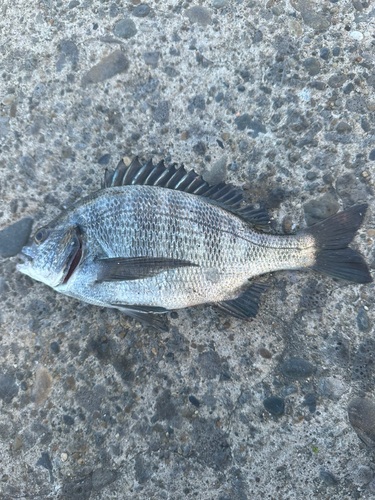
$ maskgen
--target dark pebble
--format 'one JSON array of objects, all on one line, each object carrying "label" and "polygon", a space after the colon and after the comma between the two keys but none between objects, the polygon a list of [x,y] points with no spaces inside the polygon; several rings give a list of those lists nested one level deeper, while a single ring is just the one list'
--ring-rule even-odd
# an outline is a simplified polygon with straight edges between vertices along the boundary
[{"label": "dark pebble", "polygon": [[336,486],[338,483],[338,481],[334,475],[328,471],[321,469],[319,473],[319,478],[328,486]]},{"label": "dark pebble", "polygon": [[99,468],[92,473],[92,488],[94,491],[98,491],[102,489],[115,481],[119,477],[116,471],[106,469],[102,468]]},{"label": "dark pebble", "polygon": [[74,418],[68,415],[64,415],[63,418],[63,420],[65,424],[70,426],[74,424]]},{"label": "dark pebble", "polygon": [[284,413],[285,405],[284,400],[281,398],[276,396],[272,396],[265,399],[264,398],[263,404],[266,411],[274,415],[279,416],[283,414]]},{"label": "dark pebble", "polygon": [[348,404],[348,411],[349,421],[361,440],[370,448],[375,448],[375,405],[372,400],[364,398],[355,398]]},{"label": "dark pebble", "polygon": [[310,76],[314,76],[318,74],[320,71],[320,63],[318,59],[311,57],[306,59],[303,63],[304,66]]},{"label": "dark pebble", "polygon": [[188,111],[191,113],[193,113],[195,109],[205,110],[205,100],[203,95],[201,94],[199,95],[197,95],[190,99],[188,105]]},{"label": "dark pebble", "polygon": [[314,172],[311,171],[306,174],[306,179],[311,181],[315,179],[316,179],[317,176],[315,172]]},{"label": "dark pebble", "polygon": [[343,133],[347,132],[351,130],[351,128],[349,124],[343,121],[341,121],[337,124],[336,129],[336,131],[339,133]]},{"label": "dark pebble", "polygon": [[238,91],[240,92],[244,92],[246,89],[244,85],[239,85],[237,88]]},{"label": "dark pebble", "polygon": [[365,309],[362,307],[360,307],[357,316],[357,325],[360,331],[365,332],[369,331],[370,325],[369,318],[367,313]]},{"label": "dark pebble", "polygon": [[152,115],[154,120],[155,121],[161,124],[166,124],[169,120],[169,112],[170,106],[169,101],[161,101],[154,110]]},{"label": "dark pebble", "polygon": [[239,131],[243,131],[247,128],[254,131],[250,134],[252,138],[256,138],[259,134],[260,133],[266,133],[266,129],[259,120],[253,119],[249,114],[245,113],[245,114],[240,116],[235,119],[235,123]]},{"label": "dark pebble", "polygon": [[111,155],[109,154],[105,154],[99,158],[98,163],[100,165],[108,165],[109,161],[111,157]]},{"label": "dark pebble", "polygon": [[55,354],[58,354],[60,351],[60,347],[58,343],[59,342],[51,342],[50,347],[51,351]]},{"label": "dark pebble", "polygon": [[369,160],[374,161],[375,161],[375,149],[372,149],[369,154]]},{"label": "dark pebble", "polygon": [[326,83],[321,81],[316,80],[311,82],[310,83],[310,87],[319,90],[324,90],[326,87]]},{"label": "dark pebble", "polygon": [[313,365],[304,359],[295,357],[283,363],[280,368],[283,375],[289,378],[294,379],[300,379],[307,378],[312,375],[314,369]]},{"label": "dark pebble", "polygon": [[192,404],[196,407],[198,408],[200,406],[200,402],[197,398],[192,395],[190,397],[189,395],[189,400],[191,404]]},{"label": "dark pebble", "polygon": [[202,26],[206,26],[211,23],[211,17],[210,13],[206,8],[198,6],[194,6],[187,10],[186,13],[189,19],[190,23],[192,23],[192,24],[196,23]]},{"label": "dark pebble", "polygon": [[[366,133],[370,131],[371,130],[371,126],[370,124],[365,117],[362,117],[361,120],[361,127]],[[375,156],[375,153],[374,154]]]},{"label": "dark pebble", "polygon": [[344,87],[343,92],[345,94],[349,94],[354,90],[354,86],[351,82],[349,83]]},{"label": "dark pebble", "polygon": [[20,385],[22,391],[26,391],[28,389],[28,385],[26,381],[22,381]]},{"label": "dark pebble", "polygon": [[33,219],[29,217],[27,217],[7,227],[0,232],[0,255],[3,257],[9,257],[17,255],[21,251],[22,247],[26,244],[29,238],[31,231]]},{"label": "dark pebble", "polygon": [[320,51],[320,56],[322,59],[327,61],[329,58],[329,56],[330,52],[328,48],[322,48]]},{"label": "dark pebble", "polygon": [[153,51],[151,52],[146,52],[142,54],[142,56],[146,64],[154,68],[158,67],[159,53],[158,51]]},{"label": "dark pebble", "polygon": [[262,41],[263,39],[263,34],[261,30],[258,30],[255,34],[253,38],[253,43],[258,43]]},{"label": "dark pebble", "polygon": [[205,172],[203,176],[204,180],[210,184],[215,185],[225,181],[227,173],[227,156],[223,156],[218,160],[216,161],[209,171]]},{"label": "dark pebble", "polygon": [[307,396],[306,394],[304,401],[303,400],[303,405],[308,406],[315,406],[316,404],[316,398],[315,394],[308,394]]},{"label": "dark pebble", "polygon": [[38,466],[44,467],[46,469],[50,472],[50,477],[52,484],[53,482],[52,473],[52,469],[53,469],[50,457],[48,453],[49,452],[42,452],[41,455],[36,464]]},{"label": "dark pebble", "polygon": [[150,12],[150,8],[148,5],[144,4],[140,4],[133,9],[132,14],[133,15],[136,17],[144,17],[148,16]]},{"label": "dark pebble", "polygon": [[334,47],[332,51],[333,56],[337,57],[338,55],[339,57],[340,52],[340,48],[338,47]]},{"label": "dark pebble", "polygon": [[193,151],[197,154],[202,156],[205,154],[206,150],[206,146],[204,142],[202,141],[198,141],[193,147]]},{"label": "dark pebble", "polygon": [[114,35],[121,38],[128,39],[136,35],[137,31],[135,24],[131,19],[127,18],[126,19],[122,19],[117,22],[113,30]]},{"label": "dark pebble", "polygon": [[90,474],[84,478],[80,478],[76,481],[63,484],[62,491],[63,497],[70,500],[89,500],[91,495],[92,487],[92,475]]},{"label": "dark pebble", "polygon": [[328,85],[332,88],[337,88],[342,87],[342,86],[345,82],[347,80],[347,76],[342,74],[337,74],[339,75],[335,75],[329,78],[328,83]]},{"label": "dark pebble", "polygon": [[77,0],[73,0],[68,4],[68,8],[71,9],[78,6],[79,4],[80,6],[80,2]]},{"label": "dark pebble", "polygon": [[220,92],[216,95],[215,100],[216,102],[220,102],[222,101],[224,97],[224,93],[222,92]]},{"label": "dark pebble", "polygon": [[267,349],[262,347],[262,348],[259,349],[258,352],[262,358],[267,359],[271,359],[272,357],[272,353]]},{"label": "dark pebble", "polygon": [[82,81],[82,86],[84,87],[89,84],[93,83],[97,83],[111,78],[116,75],[124,72],[128,69],[129,65],[129,61],[121,50],[116,50],[108,56],[102,58],[100,62],[92,68],[83,76]]},{"label": "dark pebble", "polygon": [[2,374],[0,371],[0,398],[3,402],[7,404],[11,402],[14,397],[18,394],[18,386],[14,377],[9,374]]}]

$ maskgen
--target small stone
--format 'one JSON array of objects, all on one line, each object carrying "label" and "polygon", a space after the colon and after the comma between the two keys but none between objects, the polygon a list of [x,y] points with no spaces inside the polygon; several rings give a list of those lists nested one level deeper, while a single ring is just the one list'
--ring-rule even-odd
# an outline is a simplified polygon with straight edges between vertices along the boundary
[{"label": "small stone", "polygon": [[199,94],[190,99],[188,104],[188,108],[187,108],[190,113],[193,113],[195,109],[205,110],[205,100],[203,95],[201,94]]},{"label": "small stone", "polygon": [[338,88],[342,86],[345,82],[347,78],[346,75],[340,74],[336,75],[335,75],[329,78],[328,83],[329,86],[333,88]]},{"label": "small stone", "polygon": [[197,23],[198,24],[202,26],[206,26],[210,24],[211,24],[211,17],[210,12],[206,8],[199,6],[196,6],[192,7],[186,11],[186,15],[187,15],[191,24]]},{"label": "small stone", "polygon": [[326,61],[329,59],[330,52],[328,48],[322,48],[320,51],[320,58],[321,58]]},{"label": "small stone", "polygon": [[63,418],[64,423],[69,426],[75,425],[74,424],[74,418],[68,415],[64,415]]},{"label": "small stone", "polygon": [[306,25],[318,31],[327,29],[330,25],[331,24],[329,19],[320,14],[315,13],[311,11],[306,11],[301,13],[302,15],[303,20]]},{"label": "small stone", "polygon": [[349,421],[360,439],[370,448],[375,448],[375,406],[374,401],[366,398],[355,398],[349,403],[348,408]]},{"label": "small stone", "polygon": [[333,377],[325,377],[321,380],[320,387],[320,393],[325,396],[329,397],[335,400],[338,400],[344,394],[346,390],[346,386],[342,381]]},{"label": "small stone", "polygon": [[155,121],[161,124],[166,124],[169,120],[169,113],[170,105],[169,101],[161,101],[154,110],[152,116],[154,120]]},{"label": "small stone", "polygon": [[366,101],[366,106],[369,111],[375,111],[375,100],[374,100],[371,99]]},{"label": "small stone", "polygon": [[283,375],[289,378],[294,379],[302,379],[310,377],[313,373],[314,369],[313,365],[304,359],[295,357],[283,363],[280,368]]},{"label": "small stone", "polygon": [[46,400],[49,394],[52,387],[52,377],[48,370],[41,366],[37,369],[33,393],[33,399],[37,405],[43,404]]},{"label": "small stone", "polygon": [[228,4],[229,0],[214,0],[212,6],[217,9],[225,7]]},{"label": "small stone", "polygon": [[81,4],[80,3],[78,0],[73,0],[68,4],[68,8],[71,9],[72,9],[77,6]]},{"label": "small stone", "polygon": [[20,252],[22,248],[27,242],[29,238],[31,231],[33,220],[31,217],[27,217],[7,227],[0,232],[0,255],[5,258],[15,256]]},{"label": "small stone", "polygon": [[318,74],[320,71],[320,64],[319,60],[313,57],[308,57],[303,63],[304,66],[310,76],[314,76]]},{"label": "small stone", "polygon": [[261,357],[265,359],[271,359],[272,357],[272,353],[267,349],[262,347],[262,348],[259,349],[258,352]]},{"label": "small stone", "polygon": [[357,31],[353,31],[350,33],[350,37],[354,39],[354,40],[361,41],[363,38],[363,34],[361,32]]},{"label": "small stone", "polygon": [[60,347],[58,343],[59,342],[53,342],[50,344],[50,348],[51,350],[54,354],[58,354],[60,351]]},{"label": "small stone", "polygon": [[126,18],[118,21],[115,25],[115,26],[113,30],[114,35],[121,38],[128,39],[136,35],[137,31],[136,25],[135,25],[134,21],[128,18]]},{"label": "small stone", "polygon": [[221,182],[225,181],[227,173],[227,156],[222,156],[219,160],[215,162],[211,169],[207,172],[204,173],[203,177],[205,181],[212,185],[218,184]]},{"label": "small stone", "polygon": [[351,130],[351,128],[349,124],[343,121],[341,121],[337,124],[336,129],[336,131],[339,133],[343,133],[347,132]]},{"label": "small stone", "polygon": [[68,454],[66,453],[61,453],[60,457],[62,462],[66,462],[68,458]]},{"label": "small stone", "polygon": [[7,95],[4,97],[2,102],[4,106],[5,106],[9,105],[13,103],[15,99],[15,95],[14,94],[12,95]]},{"label": "small stone", "polygon": [[101,468],[95,470],[92,475],[92,487],[94,491],[99,491],[105,487],[117,480],[118,475],[116,471],[109,470],[107,469]]},{"label": "small stone", "polygon": [[335,486],[338,484],[338,480],[337,479],[333,474],[328,471],[324,469],[321,469],[319,473],[319,478],[328,486]]},{"label": "small stone", "polygon": [[152,52],[146,52],[142,54],[142,56],[146,64],[154,68],[156,68],[158,65],[159,55],[160,55],[158,51],[154,51]]},{"label": "small stone", "polygon": [[341,50],[340,47],[334,47],[332,50],[333,57],[334,56],[336,57],[339,56]]},{"label": "small stone", "polygon": [[274,415],[279,416],[283,414],[284,413],[285,405],[284,400],[281,398],[276,396],[272,396],[265,399],[264,398],[263,404],[267,412],[268,412]]},{"label": "small stone", "polygon": [[92,68],[83,76],[82,81],[82,86],[84,87],[89,84],[93,83],[97,83],[109,79],[116,75],[124,72],[128,69],[129,65],[129,61],[128,60],[121,50],[116,50],[108,56],[102,58],[100,62]]},{"label": "small stone", "polygon": [[9,125],[9,118],[5,117],[6,118],[2,117],[0,119],[0,137],[6,137],[8,134],[10,130]]},{"label": "small stone", "polygon": [[290,31],[292,35],[297,36],[299,37],[303,35],[303,30],[300,24],[297,20],[293,19],[290,19],[288,22],[288,26]]},{"label": "small stone", "polygon": [[375,149],[372,149],[369,154],[369,160],[374,161],[375,161]]},{"label": "small stone", "polygon": [[191,395],[190,397],[189,395],[189,400],[191,404],[192,404],[196,407],[198,408],[200,406],[200,402],[195,396]]},{"label": "small stone", "polygon": [[193,147],[193,151],[197,154],[202,156],[205,154],[206,150],[206,146],[204,142],[202,141],[198,141]]},{"label": "small stone", "polygon": [[258,120],[252,118],[249,114],[245,113],[245,114],[240,116],[235,119],[235,123],[239,131],[243,131],[247,128],[253,131],[253,132],[249,134],[252,138],[256,138],[261,133],[265,134],[267,131],[264,125]]},{"label": "small stone", "polygon": [[140,4],[133,9],[132,14],[133,15],[136,17],[143,17],[141,18],[148,16],[150,12],[150,8],[148,5],[144,4]]},{"label": "small stone", "polygon": [[310,201],[303,206],[305,215],[305,220],[307,225],[310,226],[335,214],[339,210],[340,206],[337,200],[331,194],[327,193],[318,199]]},{"label": "small stone", "polygon": [[18,393],[18,386],[14,377],[7,373],[3,374],[0,370],[0,399],[2,399],[5,404],[9,404],[12,400]]},{"label": "small stone", "polygon": [[360,307],[357,316],[357,325],[360,331],[365,332],[369,331],[370,327],[370,323],[369,318],[367,313],[363,307]]},{"label": "small stone", "polygon": [[224,98],[224,93],[222,92],[220,92],[216,95],[215,100],[217,102],[221,102]]},{"label": "small stone", "polygon": [[188,139],[189,135],[188,131],[184,130],[186,131],[182,131],[180,138],[181,136],[181,140],[187,141],[186,140]]},{"label": "small stone", "polygon": [[59,45],[59,49],[60,55],[58,60],[56,64],[56,71],[61,72],[66,65],[67,59],[71,64],[72,71],[77,68],[79,59],[79,52],[78,48],[75,43],[70,40],[63,40]]},{"label": "small stone", "polygon": [[43,467],[48,470],[50,475],[50,480],[52,484],[54,481],[52,474],[53,467],[51,461],[50,457],[48,453],[49,452],[42,452],[40,457],[35,465]]},{"label": "small stone", "polygon": [[23,444],[23,438],[22,434],[17,434],[13,442],[13,450],[16,451],[17,451],[22,448]]},{"label": "small stone", "polygon": [[98,160],[98,164],[101,165],[108,165],[109,161],[110,161],[111,155],[109,153],[102,155]]}]

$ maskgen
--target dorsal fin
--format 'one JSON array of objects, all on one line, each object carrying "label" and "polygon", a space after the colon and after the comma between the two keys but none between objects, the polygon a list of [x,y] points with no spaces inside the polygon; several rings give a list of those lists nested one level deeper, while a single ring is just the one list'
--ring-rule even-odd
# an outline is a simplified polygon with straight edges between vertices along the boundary
[{"label": "dorsal fin", "polygon": [[136,156],[130,164],[126,166],[123,160],[120,161],[114,172],[106,170],[103,183],[101,188],[106,188],[125,185],[152,185],[186,192],[204,197],[219,205],[227,210],[232,212],[244,219],[256,228],[262,228],[269,227],[271,218],[267,212],[261,208],[255,208],[253,205],[241,207],[244,197],[242,190],[239,188],[223,182],[216,185],[210,185],[199,175],[193,170],[187,172],[183,166],[176,169],[175,164],[165,167],[163,160],[154,166],[151,159],[142,166]]}]

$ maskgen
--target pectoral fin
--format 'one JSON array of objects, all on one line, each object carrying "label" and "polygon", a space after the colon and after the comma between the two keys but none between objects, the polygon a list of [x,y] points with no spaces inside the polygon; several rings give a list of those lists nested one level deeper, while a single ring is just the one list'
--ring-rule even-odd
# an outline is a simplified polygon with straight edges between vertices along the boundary
[{"label": "pectoral fin", "polygon": [[142,257],[120,258],[114,258],[96,259],[99,266],[97,277],[97,282],[110,281],[122,281],[143,279],[151,277],[168,270],[190,266],[196,266],[198,265],[188,261],[161,257]]},{"label": "pectoral fin", "polygon": [[249,288],[239,295],[236,299],[224,301],[217,304],[221,309],[223,309],[231,315],[241,319],[247,319],[254,318],[257,314],[260,298],[262,293],[269,288],[269,285],[262,283],[253,283]]},{"label": "pectoral fin", "polygon": [[169,329],[166,319],[158,315],[160,314],[169,312],[165,309],[160,307],[130,306],[119,304],[113,304],[113,306],[117,308],[122,312],[127,315],[135,319],[145,326],[150,326],[160,331],[168,331]]}]

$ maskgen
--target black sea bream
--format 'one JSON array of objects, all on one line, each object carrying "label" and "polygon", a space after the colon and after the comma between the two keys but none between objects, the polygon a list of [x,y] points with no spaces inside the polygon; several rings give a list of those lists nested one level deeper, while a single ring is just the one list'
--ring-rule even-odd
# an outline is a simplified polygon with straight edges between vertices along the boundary
[{"label": "black sea bream", "polygon": [[121,160],[115,172],[106,172],[102,189],[77,203],[48,225],[36,231],[33,244],[22,249],[23,264],[17,266],[20,271],[62,293],[89,303],[118,309],[148,324],[159,325],[153,313],[161,313],[205,303],[217,305],[236,317],[247,319],[256,316],[260,295],[267,288],[267,284],[254,282],[253,277],[278,270],[310,268],[330,276],[358,283],[372,282],[366,263],[360,254],[348,247],[362,221],[366,211],[367,205],[354,206],[294,235],[282,236],[262,232],[271,219],[264,210],[251,206],[243,206],[243,193],[237,188],[223,183],[212,187],[193,171],[187,173],[184,168],[166,167],[162,162],[155,166],[151,161],[142,166],[136,158],[128,167]]}]

